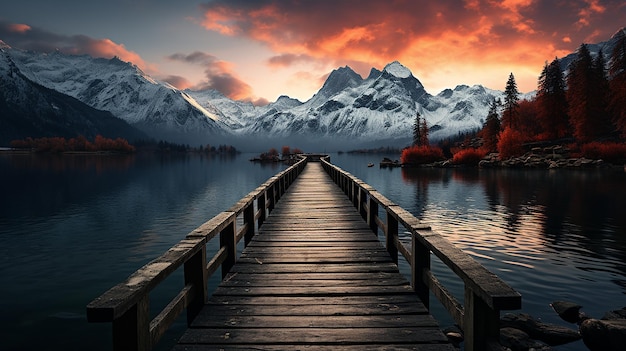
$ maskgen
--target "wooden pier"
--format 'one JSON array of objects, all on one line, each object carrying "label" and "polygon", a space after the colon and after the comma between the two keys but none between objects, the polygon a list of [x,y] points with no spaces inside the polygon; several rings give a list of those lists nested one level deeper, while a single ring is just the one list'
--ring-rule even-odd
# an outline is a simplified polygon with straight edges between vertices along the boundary
[{"label": "wooden pier", "polygon": [[[148,350],[153,347],[166,329],[176,317],[186,310],[189,327],[173,350],[226,350],[230,349],[299,350],[376,350],[381,349],[434,351],[454,349],[428,310],[429,290],[443,302],[457,322],[466,332],[465,350],[486,350],[497,342],[499,310],[520,308],[521,296],[499,279],[400,207],[394,204],[365,183],[325,161],[311,162],[304,160],[269,180],[227,211],[220,214],[189,234],[184,240],[88,305],[87,314],[89,321],[113,323],[114,349]],[[184,267],[186,283],[180,294],[157,316],[149,318],[149,291],[178,267]],[[464,304],[459,303],[437,280],[429,270],[431,253],[437,254],[465,283]],[[207,279],[221,266],[223,280],[209,298],[207,290]],[[412,266],[411,283],[399,273],[397,263],[400,252]],[[219,234],[221,248],[207,261],[206,244]],[[409,249],[398,238],[399,226],[410,232],[413,239]],[[244,237],[244,251],[237,258],[236,243]],[[378,236],[379,228],[385,234],[382,241]],[[236,229],[238,216],[243,225]]]}]

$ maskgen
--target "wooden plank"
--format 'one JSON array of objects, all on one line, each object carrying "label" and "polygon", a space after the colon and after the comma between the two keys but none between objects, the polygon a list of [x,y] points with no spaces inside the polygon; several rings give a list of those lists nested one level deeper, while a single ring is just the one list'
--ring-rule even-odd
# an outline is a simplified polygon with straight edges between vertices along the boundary
[{"label": "wooden plank", "polygon": [[273,296],[317,296],[340,295],[349,295],[356,296],[374,294],[415,294],[409,284],[402,286],[361,286],[357,287],[351,286],[315,286],[311,287],[293,286],[288,288],[280,287],[267,287],[261,286],[257,287],[253,286],[248,287],[230,286],[220,286],[214,291],[214,295],[237,296],[235,295],[250,296],[258,295],[261,296],[275,295]]},{"label": "wooden plank", "polygon": [[306,315],[306,319],[302,316],[282,315],[283,316],[269,315],[257,315],[259,314],[245,315],[215,314],[209,318],[199,321],[194,321],[193,326],[197,328],[257,328],[270,325],[274,328],[366,328],[370,327],[393,328],[416,327],[435,327],[439,326],[432,316],[426,315],[406,315],[399,319],[397,315],[384,314],[354,315]]},{"label": "wooden plank", "polygon": [[[361,344],[353,344],[351,345],[332,345],[332,351],[423,351],[459,351],[450,344],[387,344],[383,345]],[[327,351],[330,347],[327,345],[277,344],[265,344],[261,347],[253,349],[262,349],[268,351],[301,350],[304,349],[308,351]],[[196,351],[219,350],[224,348],[217,348],[213,346],[205,345],[194,345],[186,344],[175,346],[171,351]],[[249,350],[253,347],[249,345],[228,345],[228,350]]]},{"label": "wooden plank", "polygon": [[[393,306],[419,306],[419,312],[412,311],[409,313],[428,313],[422,302],[416,299],[414,295],[368,295],[366,296],[318,296],[314,297],[308,296],[282,296],[278,297],[274,296],[212,296],[209,300],[207,306],[214,308],[219,305],[232,306],[270,305],[274,307],[283,306],[293,307],[311,305],[325,306],[328,305],[334,306],[361,305],[366,307],[373,305],[385,308],[385,306],[398,312],[405,311],[400,308]],[[214,311],[205,309],[201,312],[211,314]]]},{"label": "wooden plank", "polygon": [[370,272],[378,273],[379,272],[398,272],[398,267],[394,264],[390,262],[389,263],[353,264],[344,264],[340,265],[334,264],[258,264],[254,265],[248,264],[242,264],[236,265],[231,269],[231,273],[312,273],[318,272],[345,273]]},{"label": "wooden plank", "polygon": [[226,328],[191,328],[179,339],[179,344],[219,344],[223,345],[238,344],[256,345],[282,343],[292,344],[297,343],[315,343],[329,345],[352,343],[361,343],[365,340],[382,345],[390,343],[446,343],[447,339],[438,327],[412,327],[396,328],[370,327],[368,328],[252,328],[248,329]]},{"label": "wooden plank", "polygon": [[203,326],[209,320],[219,315],[230,316],[296,316],[300,317],[321,316],[337,316],[346,315],[353,316],[358,315],[362,316],[375,315],[392,315],[397,317],[407,315],[427,315],[428,311],[423,305],[415,302],[387,303],[374,303],[370,304],[361,302],[352,304],[288,304],[276,305],[242,304],[214,305],[208,304],[206,309],[210,309],[210,313],[200,313],[196,318],[191,326]]}]

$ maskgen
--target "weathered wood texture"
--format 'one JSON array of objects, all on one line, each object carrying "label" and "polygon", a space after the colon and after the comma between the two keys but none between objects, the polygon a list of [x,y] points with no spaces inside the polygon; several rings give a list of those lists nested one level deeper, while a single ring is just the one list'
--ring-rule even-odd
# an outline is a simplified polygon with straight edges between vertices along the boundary
[{"label": "weathered wood texture", "polygon": [[181,338],[174,350],[253,349],[280,350],[292,349],[375,350],[382,349],[435,351],[454,350],[404,277],[399,272],[392,259],[351,202],[325,173],[319,163],[310,162],[303,172],[276,205],[273,211],[204,307]]}]

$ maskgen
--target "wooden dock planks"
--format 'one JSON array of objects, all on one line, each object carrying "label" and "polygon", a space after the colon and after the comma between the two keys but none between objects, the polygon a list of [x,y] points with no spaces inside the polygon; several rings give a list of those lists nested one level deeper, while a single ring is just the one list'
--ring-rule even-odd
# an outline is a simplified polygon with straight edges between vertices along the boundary
[{"label": "wooden dock planks", "polygon": [[320,164],[310,162],[303,172],[280,200],[271,214],[190,327],[181,338],[174,350],[241,350],[245,349],[286,350],[380,350],[412,350],[433,351],[454,350],[440,330],[437,323],[419,300],[386,251],[347,198],[325,173]]}]

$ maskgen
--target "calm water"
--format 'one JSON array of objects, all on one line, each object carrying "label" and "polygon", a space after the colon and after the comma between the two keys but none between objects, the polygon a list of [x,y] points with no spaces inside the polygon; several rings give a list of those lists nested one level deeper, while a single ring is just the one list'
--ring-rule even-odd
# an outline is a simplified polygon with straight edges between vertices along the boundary
[{"label": "calm water", "polygon": [[[170,247],[197,226],[230,206],[283,167],[249,163],[250,154],[233,157],[171,157],[18,156],[0,155],[0,247],[0,276],[3,282],[0,297],[0,350],[48,349],[53,350],[110,349],[110,327],[106,324],[87,324],[84,315],[85,304]],[[552,300],[570,300],[580,303],[586,313],[599,318],[606,311],[623,307],[626,303],[626,177],[625,171],[541,171],[417,170],[366,168],[367,162],[379,162],[383,155],[343,155],[332,155],[332,161],[368,183],[430,225],[523,294],[523,310],[546,321],[566,325],[547,306]],[[154,305],[159,305],[182,278],[175,275],[156,294]],[[166,349],[185,325],[181,321],[165,338],[161,348]],[[433,270],[445,281],[455,281],[440,264],[434,263]],[[451,323],[438,305],[432,311],[444,326]],[[556,350],[586,350],[580,342],[561,347]],[[451,283],[452,290],[461,295],[461,286]]]},{"label": "calm water", "polygon": [[[369,162],[378,163],[382,155],[333,155],[332,161],[374,187],[390,199],[399,204],[464,250],[522,294],[523,302],[522,311],[548,322],[571,327],[576,327],[563,321],[549,308],[549,303],[556,300],[574,301],[582,305],[584,313],[599,319],[605,312],[626,306],[626,175],[625,169],[600,171],[546,170],[521,170],[383,169],[364,167]],[[455,282],[454,276],[440,263],[433,266],[433,271],[445,282]],[[441,306],[433,306],[433,312],[444,326],[452,324]],[[588,350],[581,341],[554,348],[558,350]],[[463,298],[463,288],[458,284],[451,284],[454,295]],[[401,270],[408,273],[409,267],[401,264]]]}]

